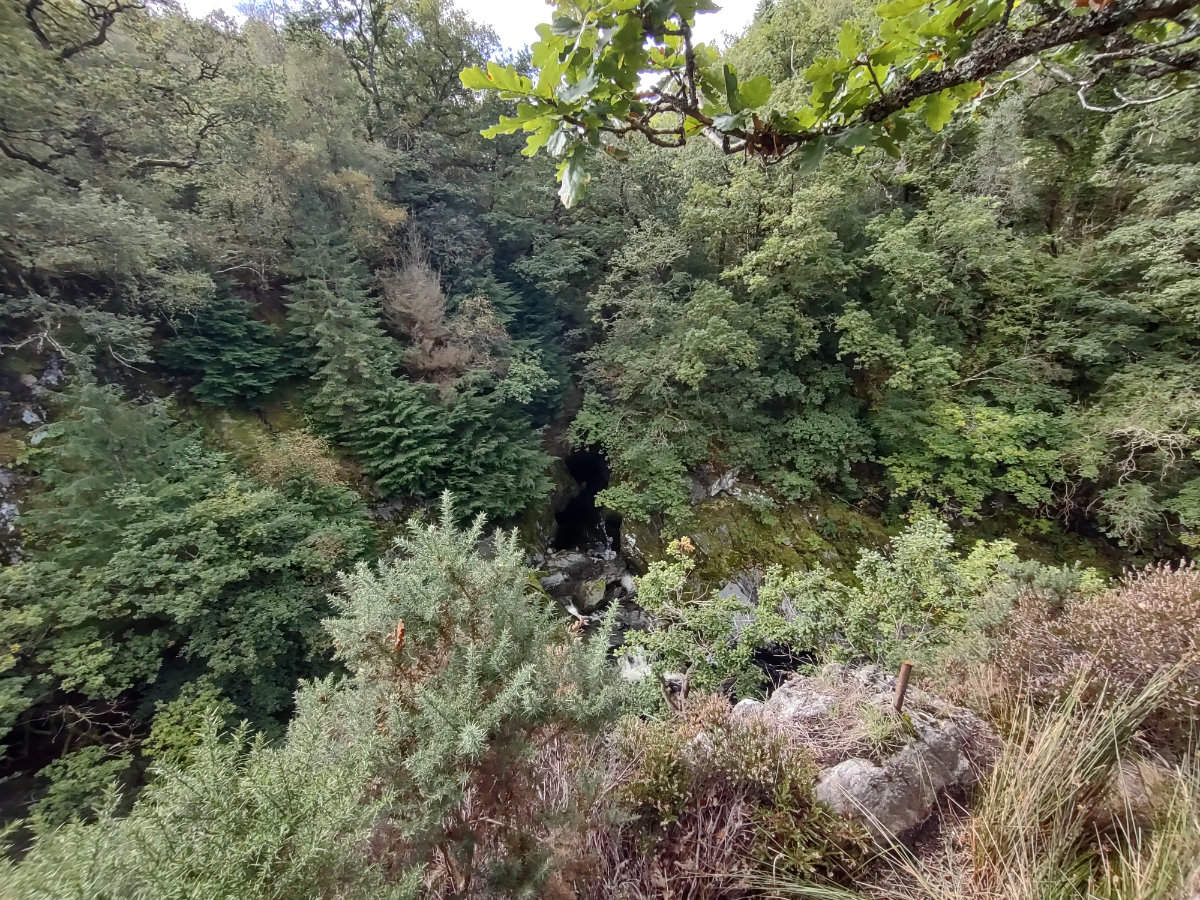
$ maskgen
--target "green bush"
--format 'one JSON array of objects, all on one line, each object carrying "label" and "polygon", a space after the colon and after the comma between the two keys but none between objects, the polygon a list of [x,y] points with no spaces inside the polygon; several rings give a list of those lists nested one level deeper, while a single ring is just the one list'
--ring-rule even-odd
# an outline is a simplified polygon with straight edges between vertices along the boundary
[{"label": "green bush", "polygon": [[344,593],[336,599],[339,616],[325,623],[340,658],[354,674],[343,701],[370,711],[384,749],[379,776],[395,797],[390,823],[395,833],[393,865],[422,867],[439,859],[453,891],[461,893],[477,878],[513,879],[512,862],[522,863],[521,881],[548,878],[542,851],[532,850],[528,859],[513,860],[501,851],[506,844],[528,845],[521,835],[532,826],[533,812],[514,800],[535,790],[529,765],[535,734],[546,728],[598,726],[615,712],[619,700],[607,662],[607,643],[604,634],[585,645],[564,640],[565,630],[555,624],[557,608],[531,594],[529,574],[515,532],[495,534],[490,556],[480,555],[481,519],[465,531],[456,528],[457,515],[447,497],[436,524],[414,527],[397,543],[394,561],[373,567],[361,566],[343,579]]},{"label": "green bush", "polygon": [[278,382],[292,374],[292,364],[285,359],[282,346],[275,329],[253,318],[251,306],[245,299],[223,294],[196,311],[191,322],[185,321],[177,326],[176,335],[164,348],[162,358],[168,367],[193,380],[189,390],[199,401],[217,406],[256,401],[269,394]]},{"label": "green bush", "polygon": [[106,795],[114,782],[128,772],[132,758],[131,753],[115,751],[102,745],[91,745],[71,752],[57,759],[39,771],[38,775],[50,783],[31,811],[31,820],[38,831],[53,828],[75,819],[90,819],[104,803]]},{"label": "green bush", "polygon": [[537,890],[553,875],[553,849],[539,842],[550,800],[539,800],[537,751],[556,730],[585,734],[611,722],[622,700],[608,661],[607,633],[583,643],[559,624],[554,610],[534,592],[515,533],[496,533],[487,556],[480,552],[481,522],[462,530],[448,498],[435,524],[414,526],[397,543],[392,560],[347,574],[325,629],[351,676],[306,684],[296,697],[296,714],[281,745],[273,746],[243,726],[230,738],[222,738],[219,711],[210,707],[195,746],[185,750],[180,728],[207,701],[203,689],[159,711],[155,774],[125,819],[115,815],[115,797],[94,824],[69,823],[61,829],[40,831],[24,859],[0,863],[7,897],[63,897],[175,898],[415,897],[423,890],[463,895],[472,890],[517,897]]},{"label": "green bush", "polygon": [[23,519],[29,558],[0,570],[0,637],[14,655],[0,678],[17,696],[12,706],[53,706],[67,690],[101,705],[117,701],[127,713],[147,712],[155,701],[173,699],[186,682],[203,677],[261,727],[280,727],[276,717],[290,708],[297,679],[317,674],[327,662],[319,621],[329,608],[326,596],[336,571],[373,550],[373,536],[360,501],[345,488],[302,477],[276,488],[239,473],[226,456],[209,450],[180,428],[162,403],[128,403],[115,388],[84,383],[70,390],[52,434],[29,455],[40,484]]},{"label": "green bush", "polygon": [[[334,687],[322,682],[300,693],[298,713],[282,746],[273,747],[244,729],[222,738],[218,718],[210,718],[185,763],[162,763],[126,817],[116,815],[117,799],[112,795],[96,823],[74,822],[38,832],[31,848],[19,861],[7,856],[0,863],[5,896],[25,900],[78,897],[132,900],[233,897],[255,900],[295,900],[302,897],[380,898],[410,896],[404,884],[388,884],[380,868],[364,865],[361,850],[385,798],[367,793],[373,733],[369,719],[354,721],[344,712],[332,712],[326,705]],[[352,729],[356,740],[346,741],[347,728]]]},{"label": "green bush", "polygon": [[965,555],[954,548],[954,538],[947,524],[925,515],[896,536],[887,552],[862,550],[851,581],[843,583],[825,568],[788,572],[777,566],[768,567],[758,588],[757,602],[749,605],[733,597],[716,597],[693,576],[692,544],[686,537],[669,545],[667,558],[653,563],[639,582],[639,600],[653,621],[652,629],[627,635],[628,646],[652,658],[656,673],[689,672],[692,685],[703,690],[729,689],[743,696],[758,692],[765,678],[754,662],[755,653],[772,648],[821,657],[866,660],[893,665],[904,657],[934,654],[989,621],[1001,621],[1023,585],[1062,578],[1076,587],[1084,574],[1018,562],[1011,541],[979,542]]}]

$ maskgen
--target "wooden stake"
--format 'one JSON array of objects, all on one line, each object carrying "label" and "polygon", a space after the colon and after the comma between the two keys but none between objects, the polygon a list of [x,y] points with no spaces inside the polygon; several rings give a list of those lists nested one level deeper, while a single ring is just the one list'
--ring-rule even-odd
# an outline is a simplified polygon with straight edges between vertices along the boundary
[{"label": "wooden stake", "polygon": [[896,686],[894,698],[894,707],[897,714],[902,711],[912,667],[911,661],[905,660],[902,664]]}]

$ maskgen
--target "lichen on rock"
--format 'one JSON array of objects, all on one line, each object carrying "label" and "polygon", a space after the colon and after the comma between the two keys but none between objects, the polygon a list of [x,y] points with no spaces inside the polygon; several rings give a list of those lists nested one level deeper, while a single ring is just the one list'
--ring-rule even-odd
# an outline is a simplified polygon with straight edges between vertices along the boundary
[{"label": "lichen on rock", "polygon": [[743,699],[734,709],[733,716],[742,721],[760,721],[788,735],[791,740],[809,750],[822,767],[815,788],[817,798],[833,810],[866,826],[880,843],[902,837],[929,820],[943,794],[969,790],[991,766],[998,740],[990,728],[972,713],[921,690],[910,690],[903,713],[897,714],[892,707],[894,679],[873,666],[855,670],[836,665],[827,667],[818,677],[794,675],[764,702]]}]

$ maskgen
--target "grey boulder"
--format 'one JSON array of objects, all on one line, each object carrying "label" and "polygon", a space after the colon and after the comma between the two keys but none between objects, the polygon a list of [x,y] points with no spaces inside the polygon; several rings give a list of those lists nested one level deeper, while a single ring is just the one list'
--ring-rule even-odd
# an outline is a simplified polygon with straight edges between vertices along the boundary
[{"label": "grey boulder", "polygon": [[923,823],[933,811],[940,796],[949,789],[969,787],[976,779],[976,773],[964,751],[967,738],[952,725],[947,727],[939,723],[919,727],[916,734],[903,748],[879,764],[863,758],[850,758],[824,770],[819,776],[815,790],[816,798],[839,813],[862,822],[881,842],[898,837]]}]

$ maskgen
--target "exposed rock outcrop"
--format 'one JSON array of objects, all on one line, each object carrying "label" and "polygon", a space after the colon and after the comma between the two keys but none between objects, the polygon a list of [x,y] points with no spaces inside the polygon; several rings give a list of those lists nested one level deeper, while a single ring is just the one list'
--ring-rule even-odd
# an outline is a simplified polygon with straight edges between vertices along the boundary
[{"label": "exposed rock outcrop", "polygon": [[817,677],[794,676],[762,703],[744,699],[734,709],[733,716],[747,721],[758,720],[787,733],[791,739],[809,749],[823,768],[815,784],[818,799],[839,813],[862,822],[880,841],[903,836],[927,821],[943,794],[969,789],[990,766],[998,742],[991,730],[975,715],[923,691],[910,689],[902,716],[892,710],[894,679],[873,667],[854,671],[831,665]]},{"label": "exposed rock outcrop", "polygon": [[534,561],[546,574],[540,579],[541,586],[573,614],[582,617],[589,617],[606,610],[611,603],[630,600],[636,593],[636,583],[625,560],[612,550],[599,548],[589,551],[573,550],[561,551],[540,557]]},{"label": "exposed rock outcrop", "polygon": [[859,757],[850,758],[822,772],[817,782],[815,792],[818,799],[840,813],[861,820],[879,838],[899,836],[922,824],[933,811],[939,797],[948,789],[970,787],[979,777],[965,749],[969,736],[955,723],[938,722],[919,726],[902,749],[878,763]]}]

